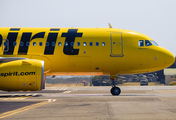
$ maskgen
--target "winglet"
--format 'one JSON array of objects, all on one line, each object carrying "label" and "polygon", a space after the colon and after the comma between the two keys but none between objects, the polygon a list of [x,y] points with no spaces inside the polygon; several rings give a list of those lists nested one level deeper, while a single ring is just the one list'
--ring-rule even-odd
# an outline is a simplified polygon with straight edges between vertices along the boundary
[{"label": "winglet", "polygon": [[108,25],[109,23],[109,28],[113,28],[109,22]]}]

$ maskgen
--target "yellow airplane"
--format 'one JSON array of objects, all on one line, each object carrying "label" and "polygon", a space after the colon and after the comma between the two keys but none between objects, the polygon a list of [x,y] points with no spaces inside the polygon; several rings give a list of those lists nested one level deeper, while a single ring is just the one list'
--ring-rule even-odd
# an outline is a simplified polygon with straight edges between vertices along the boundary
[{"label": "yellow airplane", "polygon": [[114,80],[116,79],[116,75],[144,73],[156,71],[166,68],[173,64],[175,58],[173,54],[167,50],[161,47],[151,38],[143,34],[134,31],[119,29],[112,28],[110,24],[110,28],[20,28],[22,27],[16,28],[0,27],[0,89],[6,91],[21,91],[19,90],[28,91],[26,90],[34,91],[41,90],[45,88],[45,76],[51,75],[55,76],[56,75],[110,75],[111,80],[113,85],[111,91],[111,95],[119,95],[121,92],[120,88],[116,86]]}]

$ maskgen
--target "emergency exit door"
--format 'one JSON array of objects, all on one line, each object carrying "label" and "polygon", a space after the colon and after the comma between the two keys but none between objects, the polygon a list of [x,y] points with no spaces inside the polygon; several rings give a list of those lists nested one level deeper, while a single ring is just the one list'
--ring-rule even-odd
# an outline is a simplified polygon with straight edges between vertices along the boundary
[{"label": "emergency exit door", "polygon": [[123,43],[122,34],[120,33],[111,33],[111,57],[123,57],[124,56],[123,53]]}]

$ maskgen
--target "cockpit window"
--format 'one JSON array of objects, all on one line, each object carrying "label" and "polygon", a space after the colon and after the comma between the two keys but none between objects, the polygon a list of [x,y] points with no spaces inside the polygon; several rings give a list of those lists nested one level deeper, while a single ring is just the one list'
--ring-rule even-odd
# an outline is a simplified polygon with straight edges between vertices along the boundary
[{"label": "cockpit window", "polygon": [[144,41],[143,40],[139,40],[138,45],[139,46],[144,46]]},{"label": "cockpit window", "polygon": [[158,45],[155,41],[151,40],[150,41],[153,45],[158,46]]},{"label": "cockpit window", "polygon": [[145,46],[151,46],[152,44],[149,40],[145,40]]}]

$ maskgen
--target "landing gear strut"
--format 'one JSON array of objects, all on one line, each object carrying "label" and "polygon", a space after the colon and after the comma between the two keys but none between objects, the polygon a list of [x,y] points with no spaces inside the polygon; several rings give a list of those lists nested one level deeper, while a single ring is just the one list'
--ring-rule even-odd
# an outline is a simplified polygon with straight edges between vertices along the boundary
[{"label": "landing gear strut", "polygon": [[121,89],[118,87],[116,87],[116,82],[115,84],[116,76],[117,75],[111,75],[110,78],[112,82],[112,87],[110,91],[112,95],[119,95],[121,93]]}]

